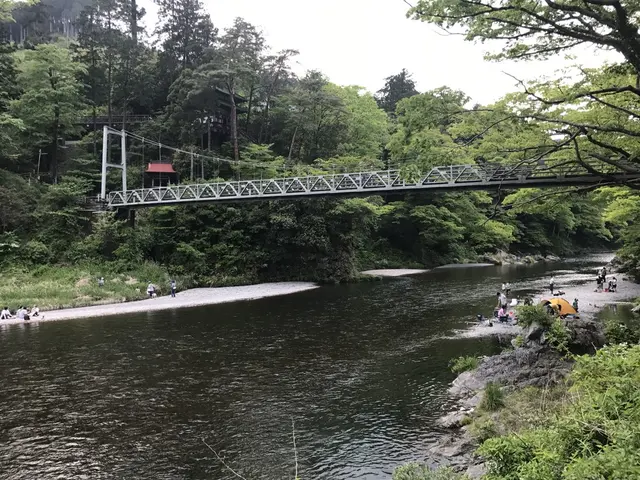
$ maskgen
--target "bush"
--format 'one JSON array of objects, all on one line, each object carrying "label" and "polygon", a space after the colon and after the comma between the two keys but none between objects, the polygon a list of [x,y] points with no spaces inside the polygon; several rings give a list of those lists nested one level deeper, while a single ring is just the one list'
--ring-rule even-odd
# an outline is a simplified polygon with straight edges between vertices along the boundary
[{"label": "bush", "polygon": [[604,327],[606,340],[608,344],[633,343],[631,344],[640,342],[640,335],[638,331],[612,318],[605,321]]},{"label": "bush", "polygon": [[513,341],[513,345],[516,349],[517,348],[521,347],[524,343],[524,337],[521,335],[517,335]]},{"label": "bush", "polygon": [[469,478],[464,475],[457,473],[449,467],[441,467],[434,470],[427,466],[416,463],[409,463],[409,464],[399,467],[393,472],[392,480],[465,480]]},{"label": "bush", "polygon": [[457,358],[450,361],[449,366],[452,372],[458,374],[470,370],[477,368],[479,362],[477,357],[469,356],[462,356]]},{"label": "bush", "polygon": [[526,305],[518,307],[518,323],[523,326],[528,327],[535,323],[545,328],[551,327],[553,321],[553,317],[547,313],[546,308],[541,305],[535,305],[529,306]]},{"label": "bush", "polygon": [[489,411],[496,411],[504,406],[504,394],[500,386],[490,381],[485,387],[483,394],[482,400],[480,404],[480,408]]},{"label": "bush", "polygon": [[637,387],[640,361],[640,346],[617,345],[605,347],[592,356],[586,355],[577,357],[574,369],[570,375],[571,394],[557,415],[548,416],[545,423],[501,437],[490,438],[482,444],[478,451],[487,461],[489,468],[489,477],[493,480],[572,480],[595,479],[640,479],[640,452],[638,448],[640,435],[640,391]]},{"label": "bush", "polygon": [[49,262],[51,256],[51,252],[48,246],[41,242],[33,240],[26,243],[23,247],[21,253],[21,257],[27,262],[34,265],[43,265]]},{"label": "bush", "polygon": [[479,420],[472,422],[469,427],[469,432],[480,444],[490,438],[494,437],[498,434],[495,422],[491,419],[487,418],[483,418]]},{"label": "bush", "polygon": [[568,346],[570,338],[566,327],[563,321],[559,319],[555,319],[551,325],[546,333],[549,343],[555,348],[562,353],[568,353]]}]

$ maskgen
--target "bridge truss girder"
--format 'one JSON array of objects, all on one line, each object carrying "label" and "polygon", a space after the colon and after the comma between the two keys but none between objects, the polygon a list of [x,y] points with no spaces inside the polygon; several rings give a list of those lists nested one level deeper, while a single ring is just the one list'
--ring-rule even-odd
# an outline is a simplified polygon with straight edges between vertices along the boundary
[{"label": "bridge truss girder", "polygon": [[[400,172],[395,170],[317,175],[271,179],[244,180],[116,191],[110,192],[105,199],[109,207],[124,207],[128,208],[193,203],[275,199],[320,196],[355,196],[424,191],[537,187],[583,185],[596,185],[601,182],[640,180],[640,170],[624,169],[594,161],[586,166],[574,162],[551,166],[504,166],[456,165],[436,167],[415,181],[403,179]],[[592,173],[597,166],[598,175]]]}]

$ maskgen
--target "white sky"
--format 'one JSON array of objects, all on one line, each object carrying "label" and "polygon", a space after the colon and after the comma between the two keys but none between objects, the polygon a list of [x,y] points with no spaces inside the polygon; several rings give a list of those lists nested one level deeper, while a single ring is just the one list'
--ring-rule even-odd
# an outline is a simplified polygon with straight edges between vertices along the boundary
[{"label": "white sky", "polygon": [[[498,44],[475,45],[458,36],[448,36],[437,27],[405,18],[409,6],[401,0],[203,0],[215,25],[221,31],[232,24],[234,18],[241,17],[262,29],[268,44],[275,51],[287,48],[297,49],[301,52],[292,66],[296,74],[303,75],[306,70],[314,69],[322,71],[332,82],[342,85],[361,85],[373,93],[383,86],[385,77],[398,73],[403,67],[411,72],[419,90],[424,91],[445,85],[465,92],[476,102],[486,104],[517,88],[516,82],[503,72],[507,72],[521,79],[534,78],[543,74],[550,74],[569,63],[562,56],[548,62],[486,62],[483,58],[484,51]],[[603,53],[581,52],[579,61],[586,66],[596,66],[612,56]],[[141,4],[147,9],[148,32],[155,26],[156,10],[150,0],[142,0]]]}]

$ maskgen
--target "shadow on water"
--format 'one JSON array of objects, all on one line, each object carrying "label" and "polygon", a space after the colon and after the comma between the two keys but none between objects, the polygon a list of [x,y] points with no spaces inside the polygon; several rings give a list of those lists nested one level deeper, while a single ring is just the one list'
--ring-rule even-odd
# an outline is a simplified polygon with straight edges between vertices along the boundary
[{"label": "shadow on water", "polygon": [[121,317],[13,326],[0,331],[0,361],[4,386],[0,393],[0,477],[15,479],[52,478],[221,479],[233,478],[202,443],[203,438],[247,478],[292,479],[294,458],[291,437],[291,419],[295,421],[301,477],[312,479],[387,479],[396,465],[412,460],[424,460],[427,447],[441,434],[433,422],[453,404],[445,392],[453,376],[448,369],[449,360],[460,355],[487,355],[500,351],[495,338],[442,339],[475,318],[475,314],[491,312],[500,283],[510,280],[517,295],[543,290],[550,274],[573,277],[603,261],[599,258],[570,263],[543,265],[438,269],[419,276],[359,284],[327,287],[284,297],[167,312],[154,312]]}]

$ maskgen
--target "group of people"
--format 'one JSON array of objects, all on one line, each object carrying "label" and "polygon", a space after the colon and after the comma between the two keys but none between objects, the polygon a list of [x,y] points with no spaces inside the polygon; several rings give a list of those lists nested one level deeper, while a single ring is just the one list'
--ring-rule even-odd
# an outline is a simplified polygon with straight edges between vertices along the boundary
[{"label": "group of people", "polygon": [[609,292],[617,292],[617,279],[614,275],[610,280],[607,281],[607,272],[606,267],[603,267],[597,271],[596,286],[596,292],[602,292],[603,290]]},{"label": "group of people", "polygon": [[[150,299],[151,298],[155,298],[157,295],[157,291],[158,289],[156,287],[153,283],[149,283],[147,289],[147,293]],[[172,279],[171,281],[170,279],[170,291],[171,297],[175,297],[176,295],[176,287],[177,289],[176,281]]]},{"label": "group of people", "polygon": [[498,308],[496,316],[500,322],[504,323],[509,321],[510,316],[513,316],[513,313],[510,314],[507,309],[508,309],[508,297],[511,291],[511,286],[509,282],[502,284],[501,291],[497,292],[496,294],[498,301]]},{"label": "group of people", "polygon": [[29,320],[32,318],[40,316],[39,312],[39,308],[35,305],[33,308],[29,309],[23,306],[19,306],[15,313],[16,314],[12,314],[8,307],[4,307],[0,313],[0,320],[6,320],[14,318],[20,320]]}]

